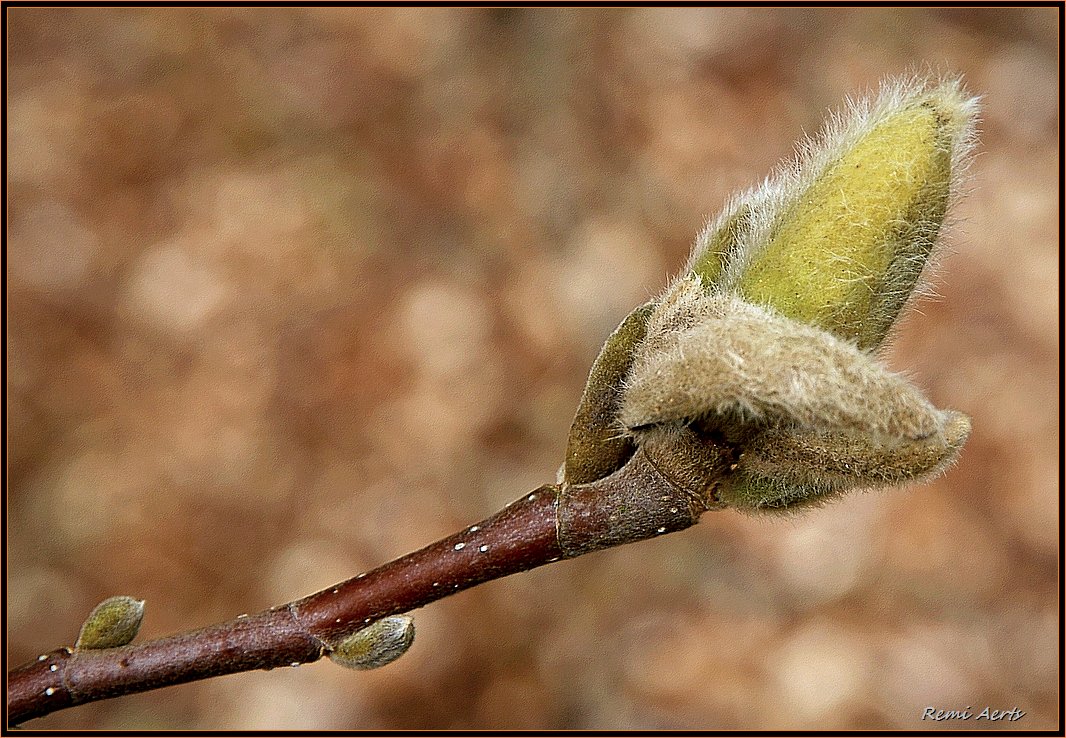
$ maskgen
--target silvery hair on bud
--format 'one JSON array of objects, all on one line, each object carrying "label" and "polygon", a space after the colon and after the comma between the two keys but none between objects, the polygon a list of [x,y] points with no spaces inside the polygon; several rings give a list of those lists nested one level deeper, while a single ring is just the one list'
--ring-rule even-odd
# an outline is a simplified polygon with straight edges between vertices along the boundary
[{"label": "silvery hair on bud", "polygon": [[953,462],[970,432],[969,420],[959,412],[938,410],[910,383],[855,346],[817,328],[803,324],[729,295],[707,293],[698,276],[692,275],[675,284],[652,317],[626,383],[619,417],[627,432],[640,443],[646,434],[680,433],[683,427],[696,421],[702,429],[719,429],[743,440],[734,474],[719,487],[720,503],[750,511],[781,511],[819,504],[851,488],[883,486],[936,476]]},{"label": "silvery hair on bud", "polygon": [[[876,94],[847,99],[842,110],[833,113],[818,135],[798,142],[796,156],[781,165],[759,185],[732,196],[721,213],[710,221],[697,237],[690,259],[681,274],[686,275],[711,249],[719,253],[721,272],[707,287],[715,291],[732,292],[753,259],[770,239],[780,215],[788,210],[832,164],[877,126],[916,102],[925,99],[940,101],[942,109],[953,113],[947,123],[950,132],[951,174],[948,209],[962,196],[976,140],[979,99],[967,93],[958,77],[937,79],[927,75],[908,75],[883,80]],[[935,268],[936,251],[917,265],[918,272],[925,268],[925,276]],[[919,280],[917,292],[928,291],[927,281]]]},{"label": "silvery hair on bud", "polygon": [[632,432],[649,425],[713,416],[739,421],[849,430],[880,436],[887,441],[924,438],[936,433],[946,419],[909,382],[883,367],[860,350],[822,330],[792,320],[729,295],[708,294],[698,276],[689,276],[675,284],[649,322],[647,332],[627,380],[619,417],[623,425]]}]

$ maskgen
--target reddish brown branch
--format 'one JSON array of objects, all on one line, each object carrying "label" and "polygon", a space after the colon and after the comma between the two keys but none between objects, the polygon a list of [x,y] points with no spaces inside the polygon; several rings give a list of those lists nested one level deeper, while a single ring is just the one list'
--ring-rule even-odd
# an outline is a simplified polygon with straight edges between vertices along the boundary
[{"label": "reddish brown branch", "polygon": [[484,521],[367,573],[293,603],[289,607],[295,619],[315,638],[328,643],[385,616],[407,612],[448,595],[490,580],[537,567],[562,557],[556,534],[556,487],[545,485]]},{"label": "reddish brown branch", "polygon": [[267,669],[316,661],[330,649],[330,644],[382,617],[403,613],[478,584],[582,553],[648,538],[689,527],[709,505],[706,498],[681,489],[640,451],[620,471],[591,485],[541,487],[482,522],[374,570],[297,601],[199,630],[142,643],[107,649],[58,649],[8,674],[8,722],[12,725],[78,704],[246,670]]}]

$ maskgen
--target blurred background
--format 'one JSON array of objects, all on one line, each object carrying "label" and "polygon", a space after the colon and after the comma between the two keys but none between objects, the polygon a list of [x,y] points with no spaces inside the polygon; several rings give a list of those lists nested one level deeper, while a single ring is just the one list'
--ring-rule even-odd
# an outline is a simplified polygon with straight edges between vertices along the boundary
[{"label": "blurred background", "polygon": [[789,520],[710,513],[693,530],[496,581],[417,611],[414,649],[387,669],[357,674],[325,661],[295,669],[244,674],[78,707],[32,723],[36,729],[917,729],[924,709],[1023,709],[1017,723],[948,723],[939,728],[1056,728],[1059,683],[1058,556],[1058,50],[1057,9],[656,9],[652,10],[80,9],[17,8],[8,12],[8,654],[13,666],[74,639],[82,619],[99,600],[120,593],[146,598],[145,639],[200,626],[297,598],[405,553],[482,518],[554,476],[587,371],[606,335],[631,308],[659,291],[684,261],[694,235],[733,190],[755,184],[841,101],[909,68],[960,72],[985,104],[970,195],[957,210],[933,300],[905,323],[887,357],[938,404],[970,413],[976,429],[956,468],[932,484],[864,495]]}]

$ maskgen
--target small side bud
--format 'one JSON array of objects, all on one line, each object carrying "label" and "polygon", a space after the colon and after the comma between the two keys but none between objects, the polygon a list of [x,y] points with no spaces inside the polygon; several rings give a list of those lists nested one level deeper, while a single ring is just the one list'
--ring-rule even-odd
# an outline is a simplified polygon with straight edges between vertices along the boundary
[{"label": "small side bud", "polygon": [[328,655],[333,662],[346,668],[361,670],[375,669],[387,665],[402,656],[412,645],[415,634],[413,619],[408,615],[397,615],[383,618],[339,641]]},{"label": "small side bud", "polygon": [[82,626],[74,648],[81,649],[102,649],[118,647],[130,643],[136,636],[140,628],[144,612],[145,602],[128,596],[116,596],[104,600],[94,608]]}]

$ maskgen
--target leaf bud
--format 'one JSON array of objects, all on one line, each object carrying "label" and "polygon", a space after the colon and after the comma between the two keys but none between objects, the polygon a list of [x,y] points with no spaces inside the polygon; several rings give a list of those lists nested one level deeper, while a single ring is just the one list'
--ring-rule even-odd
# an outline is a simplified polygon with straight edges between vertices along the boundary
[{"label": "leaf bud", "polygon": [[140,628],[144,612],[145,602],[128,596],[116,596],[104,600],[95,607],[84,622],[75,645],[76,649],[101,649],[118,647],[130,643],[136,636]]},{"label": "leaf bud", "polygon": [[413,619],[408,615],[397,615],[383,618],[341,639],[327,655],[335,663],[346,668],[361,670],[375,669],[387,665],[402,656],[412,645],[415,634]]}]

